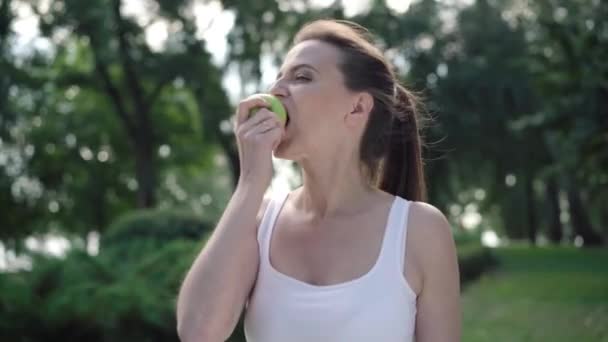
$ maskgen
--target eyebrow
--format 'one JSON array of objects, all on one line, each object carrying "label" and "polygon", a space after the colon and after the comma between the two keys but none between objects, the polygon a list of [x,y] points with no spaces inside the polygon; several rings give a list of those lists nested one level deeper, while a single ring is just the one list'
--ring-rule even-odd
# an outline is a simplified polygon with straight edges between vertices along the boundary
[{"label": "eyebrow", "polygon": [[[298,64],[294,66],[291,68],[291,72],[294,72],[302,68],[309,68],[313,70],[318,73],[320,72],[310,64],[302,63],[303,64]],[[282,76],[283,72],[279,71],[279,72],[276,77],[276,79],[278,79]]]}]

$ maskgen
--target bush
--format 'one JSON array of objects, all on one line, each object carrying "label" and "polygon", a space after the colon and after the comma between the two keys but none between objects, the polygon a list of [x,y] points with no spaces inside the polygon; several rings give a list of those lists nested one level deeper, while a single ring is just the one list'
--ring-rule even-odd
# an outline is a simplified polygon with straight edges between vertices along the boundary
[{"label": "bush", "polygon": [[3,294],[0,300],[0,330],[5,341],[43,341],[48,340],[69,341],[78,340],[107,342],[134,341],[177,341],[175,313],[176,296],[184,276],[214,227],[192,214],[174,211],[142,210],[124,215],[114,222],[102,237],[99,256],[92,256],[80,249],[73,249],[62,259],[32,253],[33,270],[0,275],[0,290]]},{"label": "bush", "polygon": [[103,235],[101,241],[102,244],[109,245],[126,242],[146,240],[150,239],[163,242],[177,239],[200,240],[205,234],[210,232],[214,229],[214,225],[189,212],[172,210],[143,209],[127,213],[120,217],[111,224]]},{"label": "bush", "polygon": [[112,223],[101,237],[100,244],[101,253],[110,254],[117,259],[124,259],[141,258],[146,255],[154,252],[171,241],[176,240],[205,241],[213,230],[214,225],[191,213],[183,211],[145,209],[128,213],[120,217]]},{"label": "bush", "polygon": [[83,251],[71,250],[64,259],[35,256],[35,266],[31,271],[0,275],[0,290],[3,294],[0,300],[0,330],[5,341],[43,341],[47,340],[70,341],[75,340],[98,341],[177,341],[175,314],[175,298],[182,279],[202,245],[198,241],[177,240],[169,242],[152,254],[139,259],[123,260],[115,259],[113,254],[89,255]]},{"label": "bush", "polygon": [[457,246],[458,252],[458,259],[461,284],[467,283],[475,279],[485,272],[498,264],[498,260],[489,248],[483,246],[477,242],[469,242],[465,243],[462,243]]},{"label": "bush", "polygon": [[472,244],[480,245],[481,239],[481,229],[471,231],[467,230],[457,230],[454,234],[454,239],[457,245],[459,246],[463,245]]}]

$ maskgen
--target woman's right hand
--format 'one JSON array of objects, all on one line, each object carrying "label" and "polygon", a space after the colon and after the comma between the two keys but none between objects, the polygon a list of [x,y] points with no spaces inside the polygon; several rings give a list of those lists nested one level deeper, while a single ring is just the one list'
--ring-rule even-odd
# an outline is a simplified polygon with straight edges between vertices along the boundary
[{"label": "woman's right hand", "polygon": [[[265,189],[269,186],[272,178],[273,169],[272,162],[272,152],[278,145],[284,133],[284,127],[275,114],[268,109],[270,106],[260,97],[253,96],[241,101],[238,106],[234,130],[237,142],[240,164],[240,169],[239,184],[244,183],[252,183]],[[248,118],[251,109],[260,108],[256,114]]]}]

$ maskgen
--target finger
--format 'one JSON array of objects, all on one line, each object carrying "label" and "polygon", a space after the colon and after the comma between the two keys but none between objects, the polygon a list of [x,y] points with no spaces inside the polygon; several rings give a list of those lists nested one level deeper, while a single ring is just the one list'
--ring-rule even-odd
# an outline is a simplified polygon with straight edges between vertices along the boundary
[{"label": "finger", "polygon": [[264,134],[275,129],[280,128],[278,122],[268,119],[252,127],[246,134],[249,136],[257,135],[260,134]]},{"label": "finger", "polygon": [[260,111],[255,115],[247,120],[238,127],[237,131],[247,131],[263,122],[269,121],[274,122],[278,124],[280,123],[278,119],[275,114],[266,109],[260,109]]},{"label": "finger", "polygon": [[277,115],[266,108],[261,108],[256,114],[248,118],[245,122],[249,122],[250,121],[254,125],[260,122],[270,119],[278,122],[278,120]]},{"label": "finger", "polygon": [[254,96],[248,98],[240,102],[237,109],[236,122],[237,126],[241,124],[247,120],[252,109],[259,107],[264,108],[270,108],[269,104],[265,102],[262,98],[254,95]]}]

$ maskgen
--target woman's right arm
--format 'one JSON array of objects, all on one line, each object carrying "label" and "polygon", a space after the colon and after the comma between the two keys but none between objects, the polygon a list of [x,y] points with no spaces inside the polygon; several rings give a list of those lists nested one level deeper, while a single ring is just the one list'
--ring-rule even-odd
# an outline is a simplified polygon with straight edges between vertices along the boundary
[{"label": "woman's right arm", "polygon": [[238,185],[226,209],[215,230],[194,262],[180,289],[177,305],[177,331],[182,342],[223,342],[229,337],[236,325],[248,296],[255,282],[259,263],[259,253],[257,239],[257,227],[267,203],[267,198],[263,198],[264,190],[251,185]]},{"label": "woman's right arm", "polygon": [[177,331],[181,342],[223,342],[230,336],[235,327],[256,279],[259,263],[259,253],[257,239],[257,228],[265,209],[264,194],[272,178],[272,151],[278,144],[284,132],[284,128],[276,115],[265,108],[260,109],[253,117],[249,118],[248,113],[255,107],[269,107],[261,98],[253,97],[242,101],[239,105],[236,117],[236,133],[240,164],[240,174],[237,187],[211,236],[189,270],[181,286],[177,300]]}]

